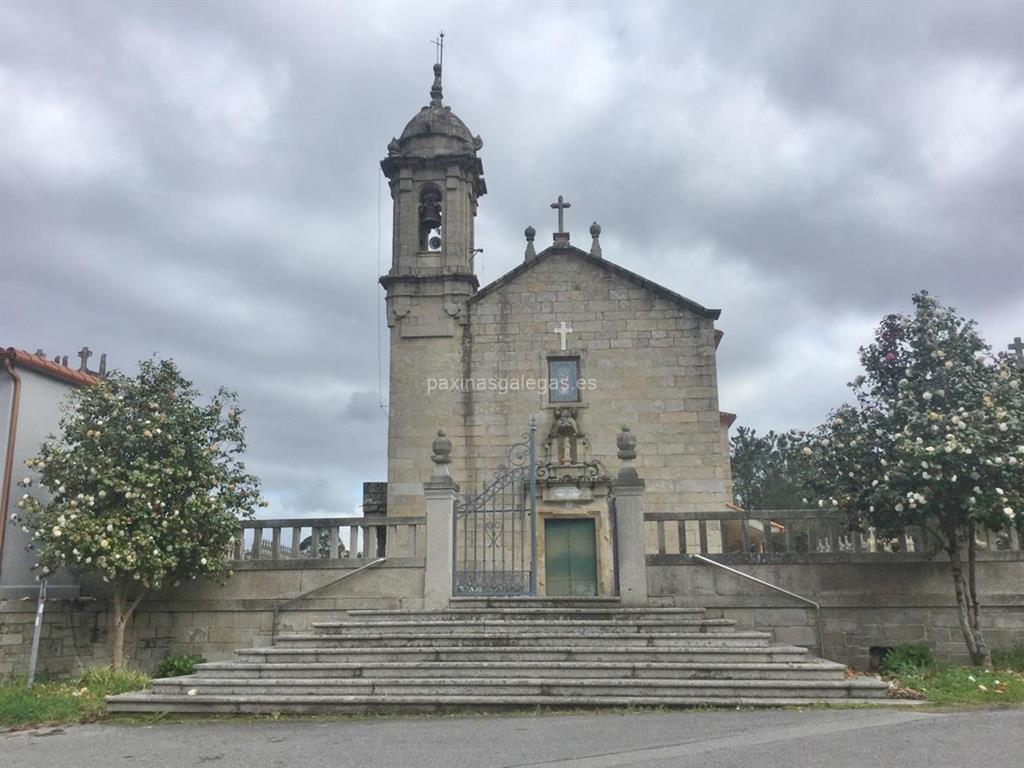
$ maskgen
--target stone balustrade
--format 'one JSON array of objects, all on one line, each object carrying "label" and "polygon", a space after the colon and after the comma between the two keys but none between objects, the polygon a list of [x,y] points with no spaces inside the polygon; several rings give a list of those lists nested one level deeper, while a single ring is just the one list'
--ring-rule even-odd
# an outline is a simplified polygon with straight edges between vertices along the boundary
[{"label": "stone balustrade", "polygon": [[426,517],[345,517],[258,519],[241,521],[241,534],[236,542],[233,556],[235,560],[256,561],[332,560],[372,560],[380,557],[397,558],[424,557]]},{"label": "stone balustrade", "polygon": [[[819,561],[864,555],[892,559],[926,559],[942,549],[929,532],[920,526],[908,526],[897,540],[889,541],[878,538],[873,531],[853,532],[846,528],[844,514],[814,509],[791,510],[696,512],[650,512],[645,514],[646,552],[649,558],[679,558],[694,554],[735,556],[740,559],[771,560],[774,556]],[[1003,532],[984,531],[977,541],[979,557],[998,557],[1001,553],[1012,558],[1021,557],[1021,540],[1016,530]]]}]

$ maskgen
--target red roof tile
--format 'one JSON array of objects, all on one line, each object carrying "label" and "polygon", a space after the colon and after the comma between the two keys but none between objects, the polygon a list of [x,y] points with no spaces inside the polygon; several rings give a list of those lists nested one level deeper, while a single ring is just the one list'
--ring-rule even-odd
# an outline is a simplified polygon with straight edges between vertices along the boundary
[{"label": "red roof tile", "polygon": [[99,378],[92,374],[70,368],[49,360],[42,356],[11,347],[4,349],[0,349],[0,360],[10,359],[14,365],[40,373],[76,386],[85,385],[93,385],[99,383]]}]

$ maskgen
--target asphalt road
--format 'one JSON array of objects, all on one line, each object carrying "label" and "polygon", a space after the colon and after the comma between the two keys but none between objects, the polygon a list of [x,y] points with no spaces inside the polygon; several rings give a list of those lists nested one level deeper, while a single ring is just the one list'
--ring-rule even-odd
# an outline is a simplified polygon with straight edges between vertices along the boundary
[{"label": "asphalt road", "polygon": [[0,733],[0,768],[177,768],[181,766],[209,766],[213,768],[377,768],[616,768],[620,766],[728,768],[841,768],[869,766],[873,768],[1018,768],[1024,764],[1024,709],[944,713],[863,709],[790,711],[704,711],[675,713],[370,719],[360,720],[166,723],[152,726],[103,724]]}]

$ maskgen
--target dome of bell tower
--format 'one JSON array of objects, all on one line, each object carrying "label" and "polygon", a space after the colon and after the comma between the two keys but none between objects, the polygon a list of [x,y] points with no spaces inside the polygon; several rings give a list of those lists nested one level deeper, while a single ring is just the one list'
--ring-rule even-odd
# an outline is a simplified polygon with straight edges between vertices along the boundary
[{"label": "dome of bell tower", "polygon": [[404,156],[424,158],[447,155],[473,155],[484,145],[479,136],[474,136],[468,127],[449,107],[443,104],[442,69],[440,63],[433,66],[434,78],[430,93],[430,103],[419,110],[406,125],[399,138],[393,140],[388,146],[389,157]]}]

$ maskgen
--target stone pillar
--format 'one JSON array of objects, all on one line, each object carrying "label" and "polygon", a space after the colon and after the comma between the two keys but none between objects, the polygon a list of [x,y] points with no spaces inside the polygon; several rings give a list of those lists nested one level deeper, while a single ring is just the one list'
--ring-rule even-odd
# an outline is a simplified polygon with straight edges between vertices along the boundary
[{"label": "stone pillar", "polygon": [[430,480],[423,485],[426,507],[426,560],[424,580],[424,609],[429,610],[442,610],[449,607],[453,591],[453,523],[454,507],[459,487],[449,474],[448,465],[451,461],[452,444],[443,431],[439,430],[433,442],[431,459],[436,468]]},{"label": "stone pillar", "polygon": [[621,603],[625,606],[645,606],[648,601],[648,587],[645,548],[646,544],[643,503],[645,482],[639,478],[634,465],[637,441],[628,426],[624,425],[617,438],[618,456],[623,463],[613,484],[612,492],[615,499],[619,589]]}]

